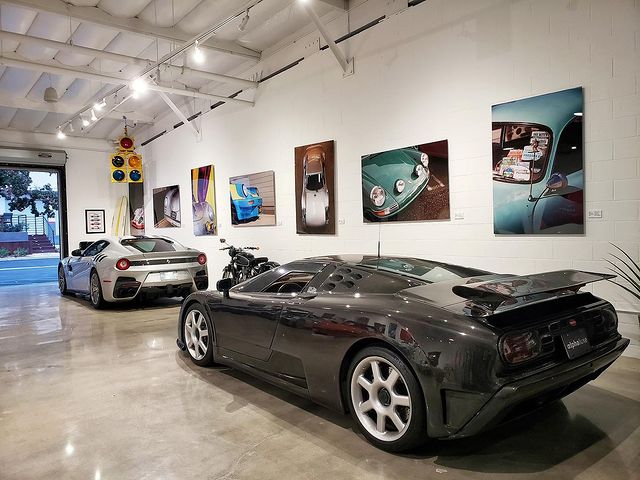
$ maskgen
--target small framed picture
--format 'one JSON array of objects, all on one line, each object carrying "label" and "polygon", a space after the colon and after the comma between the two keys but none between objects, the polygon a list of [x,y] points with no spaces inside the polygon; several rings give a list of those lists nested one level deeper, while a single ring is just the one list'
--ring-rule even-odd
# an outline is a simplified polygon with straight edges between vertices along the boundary
[{"label": "small framed picture", "polygon": [[102,234],[106,233],[105,224],[105,210],[85,210],[85,216],[86,234]]}]

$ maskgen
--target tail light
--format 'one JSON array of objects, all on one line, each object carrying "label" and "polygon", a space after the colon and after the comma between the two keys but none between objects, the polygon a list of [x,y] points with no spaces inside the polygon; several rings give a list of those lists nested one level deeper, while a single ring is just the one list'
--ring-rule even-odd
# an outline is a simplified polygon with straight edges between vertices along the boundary
[{"label": "tail light", "polygon": [[126,258],[122,258],[117,261],[115,265],[117,269],[122,271],[127,270],[130,266],[130,261]]},{"label": "tail light", "polygon": [[198,255],[197,260],[200,265],[202,265],[206,264],[207,260],[206,254],[202,253]]},{"label": "tail light", "polygon": [[536,332],[523,332],[525,333],[509,334],[502,338],[501,345],[502,355],[507,362],[511,364],[517,364],[536,357],[541,352],[541,344],[539,336]]},{"label": "tail light", "polygon": [[606,308],[602,310],[602,314],[604,322],[604,326],[605,330],[610,331],[616,329],[618,324],[618,319],[615,310]]}]

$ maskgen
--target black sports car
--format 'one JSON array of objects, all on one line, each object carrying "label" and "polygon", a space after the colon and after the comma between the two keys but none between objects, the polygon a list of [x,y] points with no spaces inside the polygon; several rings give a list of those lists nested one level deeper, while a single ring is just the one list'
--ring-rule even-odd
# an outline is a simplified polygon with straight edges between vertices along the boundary
[{"label": "black sports car", "polygon": [[350,412],[365,437],[376,446],[391,451],[411,449],[428,438],[452,438],[468,436],[568,394],[601,374],[622,352],[630,342],[618,334],[616,312],[610,303],[578,289],[585,285],[611,276],[568,270],[526,276],[504,275],[414,258],[359,256],[309,258],[287,264],[232,287],[230,279],[218,281],[218,292],[195,292],[185,300],[180,314],[178,346],[188,353],[194,363],[201,366],[219,363],[238,368],[334,409]]}]

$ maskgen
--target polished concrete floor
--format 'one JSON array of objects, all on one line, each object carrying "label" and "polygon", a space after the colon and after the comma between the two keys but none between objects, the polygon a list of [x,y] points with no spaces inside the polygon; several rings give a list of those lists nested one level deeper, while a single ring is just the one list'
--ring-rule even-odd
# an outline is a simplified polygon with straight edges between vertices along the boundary
[{"label": "polished concrete floor", "polygon": [[357,479],[482,478],[625,479],[640,478],[640,359],[623,357],[596,381],[536,414],[478,437],[459,441],[436,441],[409,455],[391,455],[373,448],[352,430],[350,419],[229,369],[207,369],[195,367],[175,347],[177,302],[164,301],[142,308],[135,306],[113,308],[96,313],[85,300],[59,297],[53,283],[27,287],[0,287],[0,479],[81,479],[85,480],[136,479]]}]

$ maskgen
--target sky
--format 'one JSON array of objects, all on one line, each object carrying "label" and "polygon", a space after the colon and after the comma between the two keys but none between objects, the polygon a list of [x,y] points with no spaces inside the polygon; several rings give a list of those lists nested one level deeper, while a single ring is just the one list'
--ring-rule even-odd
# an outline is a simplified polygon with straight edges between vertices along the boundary
[{"label": "sky", "polygon": [[54,191],[58,190],[57,189],[57,173],[30,171],[30,177],[33,181],[30,188],[40,188],[49,183]]}]

